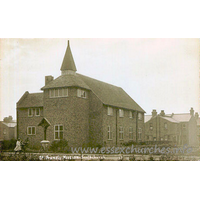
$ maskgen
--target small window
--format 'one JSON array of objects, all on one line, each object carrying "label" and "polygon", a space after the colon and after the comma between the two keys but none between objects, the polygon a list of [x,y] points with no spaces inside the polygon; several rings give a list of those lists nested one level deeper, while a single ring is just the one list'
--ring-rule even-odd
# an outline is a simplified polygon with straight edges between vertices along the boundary
[{"label": "small window", "polygon": [[68,96],[68,88],[63,88],[63,96],[66,97]]},{"label": "small window", "polygon": [[82,98],[86,98],[86,91],[81,89],[78,89],[77,92],[77,96]]},{"label": "small window", "polygon": [[153,141],[156,141],[156,137],[155,138],[154,136]]},{"label": "small window", "polygon": [[168,124],[166,123],[164,123],[165,130],[169,129],[168,128]]},{"label": "small window", "polygon": [[183,129],[187,128],[186,127],[186,124],[182,124]]},{"label": "small window", "polygon": [[121,125],[119,128],[119,139],[122,140],[124,139],[124,129]]},{"label": "small window", "polygon": [[132,140],[133,140],[133,127],[129,127],[129,139]]},{"label": "small window", "polygon": [[28,126],[27,129],[27,135],[35,135],[36,133],[36,127],[34,126]]},{"label": "small window", "polygon": [[138,137],[139,135],[138,139],[141,140],[142,138],[142,128],[139,128],[138,131]]},{"label": "small window", "polygon": [[108,115],[112,116],[113,114],[113,108],[111,107],[107,107],[107,115]]},{"label": "small window", "polygon": [[162,138],[161,136],[160,141],[163,141],[163,137]]},{"label": "small window", "polygon": [[63,125],[55,125],[54,128],[54,139],[57,140],[63,139]]},{"label": "small window", "polygon": [[28,117],[32,117],[33,115],[33,110],[34,109],[30,108],[28,110]]},{"label": "small window", "polygon": [[138,119],[141,120],[142,120],[142,115],[143,117],[142,113],[138,113]]},{"label": "small window", "polygon": [[40,116],[40,108],[36,108],[35,111],[35,116]]},{"label": "small window", "polygon": [[108,126],[108,140],[112,140],[112,135],[111,128],[112,127]]},{"label": "small window", "polygon": [[148,141],[149,140],[149,136],[146,136],[146,140]]},{"label": "small window", "polygon": [[124,117],[124,110],[123,109],[119,109],[119,117]]}]

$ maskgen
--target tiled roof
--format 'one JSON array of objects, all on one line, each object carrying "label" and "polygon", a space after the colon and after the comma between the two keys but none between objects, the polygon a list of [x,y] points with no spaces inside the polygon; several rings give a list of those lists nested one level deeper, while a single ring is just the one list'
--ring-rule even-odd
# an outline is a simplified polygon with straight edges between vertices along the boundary
[{"label": "tiled roof", "polygon": [[44,89],[56,88],[65,87],[70,87],[74,86],[75,87],[79,87],[87,89],[90,89],[86,83],[77,75],[63,75],[61,76],[60,76],[54,80],[50,82],[45,86],[42,89],[41,87],[42,91]]},{"label": "tiled roof", "polygon": [[171,122],[175,123],[179,123],[180,122],[172,118],[168,117],[163,117],[159,116],[162,118]]},{"label": "tiled roof", "polygon": [[80,74],[72,75],[67,74],[69,75],[62,75],[60,76],[56,79],[52,81],[42,88],[41,87],[42,90],[47,89],[53,88],[68,87],[79,87],[84,88],[90,90],[92,90],[97,97],[106,105],[108,105],[127,109],[136,110],[142,112],[146,112],[125,92],[122,88],[100,81]]},{"label": "tiled roof", "polygon": [[42,107],[43,105],[43,93],[27,93],[26,91],[25,95],[26,94],[23,99],[20,99],[17,104],[18,109],[19,108],[34,107]]},{"label": "tiled roof", "polygon": [[[163,117],[164,116],[156,115],[164,119],[174,123],[187,122],[189,122],[191,118],[191,117],[190,113],[184,113],[186,114],[182,113],[184,114],[167,114]],[[145,123],[149,121],[151,119],[152,115],[145,115],[145,119],[144,121]],[[200,124],[200,121],[199,122]],[[197,123],[198,125],[198,122]]]},{"label": "tiled roof", "polygon": [[175,114],[171,117],[174,119],[181,122],[186,122],[190,121],[191,117],[190,113],[185,113],[187,114]]},{"label": "tiled roof", "polygon": [[103,82],[89,77],[79,74],[77,74],[90,88],[94,93],[102,102],[103,104],[117,107],[122,108],[140,111],[141,112],[146,112],[126,93],[122,88]]}]

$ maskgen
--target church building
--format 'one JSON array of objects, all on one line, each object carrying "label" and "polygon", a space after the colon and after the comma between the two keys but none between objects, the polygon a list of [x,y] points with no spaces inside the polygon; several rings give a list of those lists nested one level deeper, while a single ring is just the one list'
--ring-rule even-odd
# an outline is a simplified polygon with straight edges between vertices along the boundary
[{"label": "church building", "polygon": [[42,126],[39,126],[42,120],[45,120],[49,126],[46,130],[46,139],[51,142],[55,140],[66,139],[70,147],[95,146],[119,146],[130,141],[139,142],[144,141],[144,110],[121,88],[77,73],[77,69],[72,55],[70,45],[68,40],[68,44],[61,68],[61,75],[56,79],[52,76],[45,76],[45,85],[41,88],[42,92],[38,93],[29,93],[27,90],[17,103],[17,131],[18,137],[25,141],[27,137],[32,145],[40,145],[40,143],[44,138],[44,130]]}]

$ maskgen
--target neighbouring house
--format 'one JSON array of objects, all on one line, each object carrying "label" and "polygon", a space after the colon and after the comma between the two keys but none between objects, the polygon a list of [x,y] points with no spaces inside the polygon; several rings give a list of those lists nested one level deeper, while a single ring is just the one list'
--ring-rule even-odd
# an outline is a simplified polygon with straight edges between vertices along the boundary
[{"label": "neighbouring house", "polygon": [[162,110],[160,114],[157,114],[157,111],[155,110],[152,111],[152,115],[146,115],[145,118],[145,141],[151,143],[172,143],[178,145],[183,145],[187,144],[187,145],[195,147],[199,146],[198,138],[197,119],[197,114],[196,112],[194,116],[194,112],[193,108],[191,108],[190,113],[177,114],[171,113],[173,114],[165,114],[164,110]]},{"label": "neighbouring house", "polygon": [[140,142],[144,141],[144,110],[121,88],[80,74],[76,73],[77,69],[72,55],[70,46],[68,40],[68,44],[61,68],[61,76],[55,79],[51,76],[45,76],[45,86],[41,88],[42,92],[40,93],[32,93],[26,92],[17,103],[17,130],[19,137],[23,139],[28,138],[31,144],[39,144],[44,138],[44,127],[40,126],[43,122],[47,123],[49,127],[45,130],[46,139],[51,142],[57,140],[64,139],[68,140],[69,146],[114,146],[119,146],[127,142],[134,141]]},{"label": "neighbouring house", "polygon": [[8,116],[10,117],[5,117],[3,121],[0,121],[0,140],[7,140],[16,139],[17,135],[16,132],[16,128],[17,124],[15,120],[13,120],[12,116]]},{"label": "neighbouring house", "polygon": [[197,135],[199,144],[200,146],[200,120],[199,115],[196,111],[195,116],[197,123]]}]

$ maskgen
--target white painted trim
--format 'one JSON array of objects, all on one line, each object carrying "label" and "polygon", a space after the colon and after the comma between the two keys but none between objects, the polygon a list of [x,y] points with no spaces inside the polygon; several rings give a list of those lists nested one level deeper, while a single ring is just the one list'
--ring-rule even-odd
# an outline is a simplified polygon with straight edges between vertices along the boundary
[{"label": "white painted trim", "polygon": [[[64,137],[64,126],[61,124],[57,124],[55,125],[54,126],[54,140],[61,140],[59,139],[55,139],[55,127],[58,126],[58,127],[63,126],[63,131],[62,129],[63,135],[63,139]],[[58,135],[60,139],[60,129],[59,127],[58,132],[59,135]]]},{"label": "white painted trim", "polygon": [[[36,135],[36,126],[32,126],[28,126],[27,128],[27,135]],[[32,128],[34,127],[35,129],[35,134],[32,134]],[[29,134],[29,130],[28,129],[31,128],[31,134]]]}]

